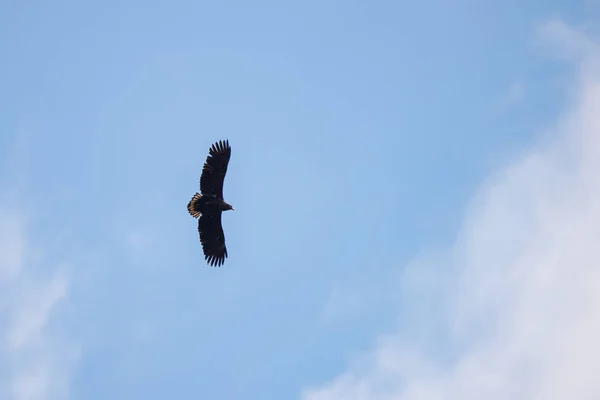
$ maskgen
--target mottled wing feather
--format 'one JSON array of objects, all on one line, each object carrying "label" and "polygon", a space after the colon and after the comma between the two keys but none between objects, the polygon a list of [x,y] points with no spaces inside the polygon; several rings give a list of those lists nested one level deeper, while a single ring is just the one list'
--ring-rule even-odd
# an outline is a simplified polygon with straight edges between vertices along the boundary
[{"label": "mottled wing feather", "polygon": [[225,239],[221,221],[222,212],[203,214],[198,221],[198,228],[200,239],[205,257],[205,259],[210,266],[221,266],[227,257],[227,251],[225,243]]},{"label": "mottled wing feather", "polygon": [[191,200],[189,202],[187,206],[187,209],[190,215],[196,218],[197,218],[201,215],[201,211],[199,203],[200,198],[201,200],[201,196],[199,193],[195,193]]},{"label": "mottled wing feather", "polygon": [[200,180],[200,190],[203,195],[212,195],[223,199],[223,184],[231,154],[231,148],[229,145],[228,140],[216,142],[212,145],[203,168]]}]

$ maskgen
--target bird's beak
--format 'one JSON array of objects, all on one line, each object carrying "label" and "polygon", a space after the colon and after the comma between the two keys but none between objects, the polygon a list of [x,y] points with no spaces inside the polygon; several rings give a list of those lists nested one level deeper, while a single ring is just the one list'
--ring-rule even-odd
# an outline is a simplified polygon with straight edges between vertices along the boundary
[{"label": "bird's beak", "polygon": [[235,210],[234,206],[233,208],[232,206],[231,210]]}]

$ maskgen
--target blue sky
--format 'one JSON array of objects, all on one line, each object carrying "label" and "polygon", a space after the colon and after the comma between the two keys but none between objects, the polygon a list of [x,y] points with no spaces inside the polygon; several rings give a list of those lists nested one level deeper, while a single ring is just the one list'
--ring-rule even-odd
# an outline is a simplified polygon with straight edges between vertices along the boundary
[{"label": "blue sky", "polygon": [[[460,2],[227,2],[72,2],[3,2],[0,7],[0,154],[2,285],[9,293],[1,298],[2,353],[0,377],[10,399],[126,399],[139,398],[276,399],[311,398],[310,388],[326,387],[376,348],[386,334],[408,343],[417,338],[430,363],[452,363],[479,328],[467,329],[456,348],[451,346],[443,322],[454,317],[442,304],[452,289],[410,284],[419,270],[451,280],[463,258],[446,256],[480,237],[470,231],[471,206],[489,177],[529,153],[577,96],[573,70],[587,54],[569,64],[556,59],[536,38],[539,27],[557,19],[576,28],[596,23],[600,6],[592,1]],[[232,157],[224,188],[226,200],[237,208],[222,219],[230,255],[224,267],[212,270],[204,263],[194,221],[184,206],[198,188],[199,175],[210,144],[226,137],[232,146]],[[373,392],[365,398],[353,392],[345,398],[388,399]],[[518,227],[507,228],[507,238],[519,233]],[[498,218],[493,230],[505,229]]]}]

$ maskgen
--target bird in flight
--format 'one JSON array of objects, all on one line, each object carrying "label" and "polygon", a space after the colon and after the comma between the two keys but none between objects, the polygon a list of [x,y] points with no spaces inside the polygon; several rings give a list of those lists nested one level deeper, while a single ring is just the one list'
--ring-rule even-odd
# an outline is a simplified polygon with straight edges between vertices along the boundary
[{"label": "bird in flight", "polygon": [[227,140],[214,143],[209,149],[209,153],[203,167],[200,179],[200,193],[195,193],[187,206],[188,211],[193,217],[198,218],[198,231],[206,262],[211,266],[222,266],[228,255],[222,226],[221,217],[223,211],[235,209],[223,199],[223,184],[231,154],[231,148]]}]

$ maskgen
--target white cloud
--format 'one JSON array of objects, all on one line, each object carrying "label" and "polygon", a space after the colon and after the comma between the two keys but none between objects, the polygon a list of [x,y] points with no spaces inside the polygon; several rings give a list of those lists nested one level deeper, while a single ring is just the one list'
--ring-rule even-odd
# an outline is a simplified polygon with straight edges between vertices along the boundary
[{"label": "white cloud", "polygon": [[[373,352],[362,358],[346,372],[323,387],[306,390],[303,400],[497,400],[571,400],[600,399],[600,347],[597,343],[600,333],[600,91],[599,46],[583,33],[568,27],[560,22],[551,22],[541,29],[542,38],[554,44],[559,53],[578,66],[574,105],[534,150],[489,180],[473,201],[455,245],[448,253],[445,263],[425,265],[418,261],[408,267],[403,276],[402,290],[410,290],[413,302],[439,295],[438,290],[443,287],[444,302],[440,302],[435,315],[423,315],[422,318],[438,318],[448,323],[444,338],[435,348],[445,350],[441,355],[431,350],[436,343],[408,334],[403,327],[399,333],[381,339]],[[420,323],[415,320],[402,320],[402,324]],[[448,268],[452,268],[454,278],[448,278]],[[431,332],[423,332],[423,336],[432,337]]]},{"label": "white cloud", "polygon": [[49,278],[43,277],[52,266],[38,265],[37,252],[28,242],[26,220],[15,208],[3,204],[0,208],[0,380],[0,398],[10,400],[60,400],[69,398],[69,379],[77,354],[77,348],[49,327],[58,321],[52,319],[53,312],[59,304],[67,298],[68,281],[59,268],[49,270],[54,274]]}]

